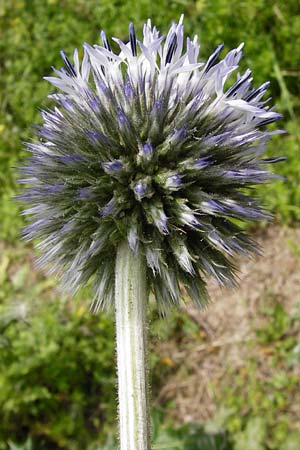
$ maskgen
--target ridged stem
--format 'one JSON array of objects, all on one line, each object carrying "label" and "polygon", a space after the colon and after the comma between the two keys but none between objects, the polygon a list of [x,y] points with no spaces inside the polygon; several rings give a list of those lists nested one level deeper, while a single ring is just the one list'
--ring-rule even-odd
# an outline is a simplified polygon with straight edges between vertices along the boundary
[{"label": "ridged stem", "polygon": [[143,256],[140,252],[134,253],[125,241],[119,247],[117,252],[115,284],[115,302],[116,324],[117,352],[118,376],[119,416],[119,428],[120,450],[150,450],[150,443],[148,397],[146,350],[147,340],[147,323],[146,318],[147,296],[146,264]]}]

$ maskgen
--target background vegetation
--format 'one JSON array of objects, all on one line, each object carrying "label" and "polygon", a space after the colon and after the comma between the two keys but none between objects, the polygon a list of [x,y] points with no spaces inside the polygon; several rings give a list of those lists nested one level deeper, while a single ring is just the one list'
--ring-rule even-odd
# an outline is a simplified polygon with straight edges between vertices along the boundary
[{"label": "background vegetation", "polygon": [[[18,214],[20,208],[11,199],[16,189],[16,175],[13,168],[24,156],[21,143],[31,137],[31,124],[40,122],[38,108],[49,104],[45,98],[53,89],[41,78],[51,72],[51,66],[61,67],[59,50],[64,49],[68,55],[85,41],[91,44],[99,41],[99,30],[103,28],[108,34],[126,39],[128,22],[134,21],[137,32],[148,17],[163,31],[184,12],[186,32],[191,35],[198,33],[201,44],[201,58],[207,57],[219,42],[224,42],[227,50],[244,41],[246,45],[242,69],[252,68],[256,85],[270,79],[273,100],[284,117],[279,126],[290,133],[274,138],[268,150],[270,155],[288,155],[288,161],[277,168],[288,180],[261,189],[261,195],[273,211],[278,223],[296,226],[300,216],[300,160],[299,156],[300,64],[300,8],[294,0],[193,0],[188,1],[146,0],[3,0],[0,4],[0,223],[1,252],[0,269],[0,450],[17,449],[30,450],[75,450],[83,448],[94,450],[116,448],[112,438],[115,422],[114,332],[111,317],[92,317],[86,310],[87,292],[71,302],[57,291],[55,282],[32,270],[32,250],[17,241],[22,220]],[[233,383],[217,393],[220,411],[225,408],[227,413],[204,429],[201,425],[179,426],[168,419],[172,404],[162,405],[154,411],[153,425],[156,448],[195,450],[295,450],[300,447],[299,423],[288,412],[300,386],[294,369],[300,365],[299,312],[291,312],[272,301],[257,332],[257,344],[273,348],[272,358],[267,361],[275,370],[280,365],[280,372],[266,384],[256,380],[257,360],[249,356],[246,369],[250,377],[236,376]],[[172,367],[157,352],[154,342],[175,339],[183,332],[191,341],[202,337],[187,317],[182,320],[182,312],[170,318],[167,328],[154,313],[151,359],[154,397]]]}]

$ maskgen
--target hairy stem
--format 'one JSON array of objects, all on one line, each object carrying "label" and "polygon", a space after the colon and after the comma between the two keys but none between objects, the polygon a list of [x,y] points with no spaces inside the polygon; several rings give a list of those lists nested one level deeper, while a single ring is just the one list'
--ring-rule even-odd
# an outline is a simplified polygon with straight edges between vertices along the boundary
[{"label": "hairy stem", "polygon": [[139,252],[135,255],[125,241],[119,247],[117,252],[115,286],[115,302],[117,349],[118,379],[119,411],[120,450],[150,450],[149,416],[148,403],[147,368],[146,355],[147,327],[146,318],[147,296],[146,264],[143,255]]}]

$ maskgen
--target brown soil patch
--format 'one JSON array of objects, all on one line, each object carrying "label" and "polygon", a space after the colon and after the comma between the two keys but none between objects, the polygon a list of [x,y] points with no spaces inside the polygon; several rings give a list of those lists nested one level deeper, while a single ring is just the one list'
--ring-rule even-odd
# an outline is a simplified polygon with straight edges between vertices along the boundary
[{"label": "brown soil patch", "polygon": [[[291,312],[300,305],[300,230],[286,227],[271,227],[260,232],[256,239],[262,247],[263,255],[252,260],[240,260],[240,287],[235,290],[221,290],[211,282],[210,287],[210,293],[215,302],[204,311],[199,311],[191,305],[185,306],[185,312],[198,324],[204,339],[192,343],[187,339],[179,344],[171,341],[156,344],[155,351],[163,358],[167,358],[174,363],[175,369],[160,392],[156,401],[158,405],[172,399],[172,415],[182,423],[194,421],[206,421],[212,418],[216,410],[216,398],[214,386],[231,383],[228,377],[228,370],[233,369],[238,373],[243,374],[244,359],[249,356],[249,347],[247,341],[255,340],[255,330],[262,319],[261,309],[266,305],[275,300],[283,303],[286,310]],[[261,366],[263,371],[263,361],[267,356],[268,349],[254,349],[255,357],[262,362]],[[257,373],[258,377],[265,375],[262,373]]]}]

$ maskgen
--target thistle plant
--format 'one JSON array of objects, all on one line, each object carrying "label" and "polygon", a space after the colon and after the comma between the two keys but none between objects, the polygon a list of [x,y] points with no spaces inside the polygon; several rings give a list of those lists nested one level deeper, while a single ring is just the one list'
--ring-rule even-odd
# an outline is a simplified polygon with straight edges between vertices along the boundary
[{"label": "thistle plant", "polygon": [[[59,90],[49,96],[57,103],[53,110],[42,110],[43,125],[37,128],[37,139],[26,144],[31,155],[21,169],[26,186],[20,198],[30,205],[23,213],[31,217],[31,222],[24,228],[24,238],[31,240],[37,238],[37,246],[42,252],[38,262],[59,275],[63,287],[72,292],[91,280],[96,291],[90,307],[94,311],[114,305],[116,320],[119,391],[120,450],[150,450],[146,349],[146,308],[150,290],[154,294],[159,310],[164,313],[172,306],[177,306],[182,298],[189,298],[200,308],[208,303],[205,275],[213,276],[221,285],[236,285],[235,255],[257,253],[257,246],[239,225],[242,221],[267,221],[270,217],[253,192],[253,187],[270,181],[277,177],[266,169],[268,165],[284,158],[262,158],[271,135],[282,131],[268,131],[265,126],[281,117],[264,100],[268,82],[256,88],[252,86],[251,70],[234,76],[242,55],[242,45],[230,51],[222,60],[218,59],[224,45],[219,45],[206,62],[198,62],[199,46],[197,36],[184,42],[184,29],[181,17],[179,24],[173,23],[166,37],[161,36],[149,19],[144,26],[142,41],[137,39],[133,24],[129,24],[129,42],[124,43],[101,32],[102,46],[84,44],[84,54],[81,64],[76,49],[72,61],[61,51],[64,68],[55,71],[55,77],[44,77]],[[228,89],[227,81],[231,75],[235,77]]]}]

